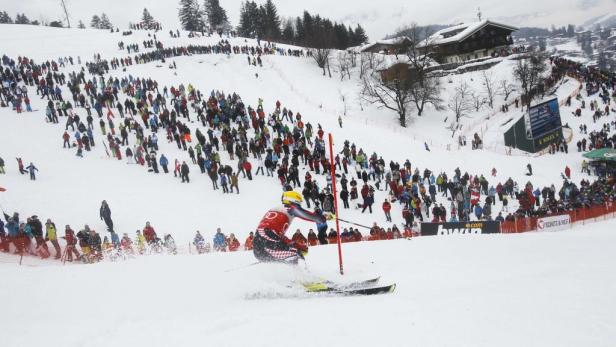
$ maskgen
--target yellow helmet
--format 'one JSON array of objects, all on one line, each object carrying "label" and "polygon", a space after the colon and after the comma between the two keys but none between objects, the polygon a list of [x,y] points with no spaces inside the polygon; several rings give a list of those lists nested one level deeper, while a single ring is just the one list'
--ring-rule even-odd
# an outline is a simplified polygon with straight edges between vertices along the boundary
[{"label": "yellow helmet", "polygon": [[283,204],[290,204],[294,203],[301,204],[303,201],[302,195],[300,193],[293,191],[286,191],[288,192],[284,192],[282,196],[282,200]]}]

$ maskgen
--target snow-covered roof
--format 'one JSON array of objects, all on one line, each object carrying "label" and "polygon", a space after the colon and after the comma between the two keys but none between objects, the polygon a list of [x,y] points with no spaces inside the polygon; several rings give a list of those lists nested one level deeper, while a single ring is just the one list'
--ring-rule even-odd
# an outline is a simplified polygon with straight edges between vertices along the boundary
[{"label": "snow-covered roof", "polygon": [[390,46],[403,45],[403,44],[412,42],[410,38],[406,36],[403,36],[399,37],[395,37],[397,38],[379,40],[365,45],[361,47],[361,51],[366,51],[371,49],[377,46]]},{"label": "snow-covered roof", "polygon": [[423,42],[420,46],[425,46],[440,45],[449,43],[462,41],[471,36],[478,31],[485,27],[490,25],[517,32],[518,28],[511,26],[487,20],[482,20],[482,21],[471,23],[465,23],[452,26],[439,30],[428,38],[427,42]]}]

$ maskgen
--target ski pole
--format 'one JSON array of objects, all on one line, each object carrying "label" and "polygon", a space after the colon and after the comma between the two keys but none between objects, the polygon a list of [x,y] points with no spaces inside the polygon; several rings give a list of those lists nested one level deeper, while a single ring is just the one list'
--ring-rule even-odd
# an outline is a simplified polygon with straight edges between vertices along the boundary
[{"label": "ski pole", "polygon": [[371,227],[360,224],[353,222],[338,218],[339,221],[349,224],[364,228],[368,229],[372,229]]}]

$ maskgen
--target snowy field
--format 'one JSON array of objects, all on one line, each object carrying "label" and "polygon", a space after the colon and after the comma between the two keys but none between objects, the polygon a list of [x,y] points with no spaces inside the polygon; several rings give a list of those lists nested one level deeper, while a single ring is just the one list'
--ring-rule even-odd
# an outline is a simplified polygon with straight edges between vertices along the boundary
[{"label": "snowy field", "polygon": [[259,265],[233,271],[227,271],[254,262],[248,253],[144,257],[119,264],[105,263],[90,265],[28,267],[0,264],[0,277],[6,279],[0,287],[0,295],[5,299],[0,314],[1,325],[0,346],[28,346],[94,347],[103,346],[333,346],[595,346],[613,346],[616,340],[615,313],[616,273],[613,269],[616,222],[611,220],[556,233],[532,233],[513,235],[438,236],[403,240],[349,244],[344,246],[347,275],[341,280],[336,274],[337,263],[335,247],[317,247],[311,250],[307,265],[312,275],[343,281],[382,275],[381,283],[398,282],[396,293],[381,296],[338,298],[311,296],[286,287],[294,280],[311,277],[304,271],[280,266]]}]

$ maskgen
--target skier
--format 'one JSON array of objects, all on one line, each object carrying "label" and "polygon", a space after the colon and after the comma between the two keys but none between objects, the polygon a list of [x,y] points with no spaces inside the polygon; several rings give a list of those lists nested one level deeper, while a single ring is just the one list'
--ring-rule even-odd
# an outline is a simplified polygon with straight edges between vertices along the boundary
[{"label": "skier", "polygon": [[305,244],[296,244],[286,237],[285,233],[295,217],[316,223],[319,230],[327,230],[327,218],[322,213],[305,211],[301,206],[303,199],[301,194],[291,190],[283,193],[282,200],[283,206],[271,209],[267,212],[259,224],[257,230],[253,243],[253,251],[255,256],[259,261],[266,262],[278,262],[290,264],[297,264],[300,258],[304,258],[307,253],[308,249]]}]

